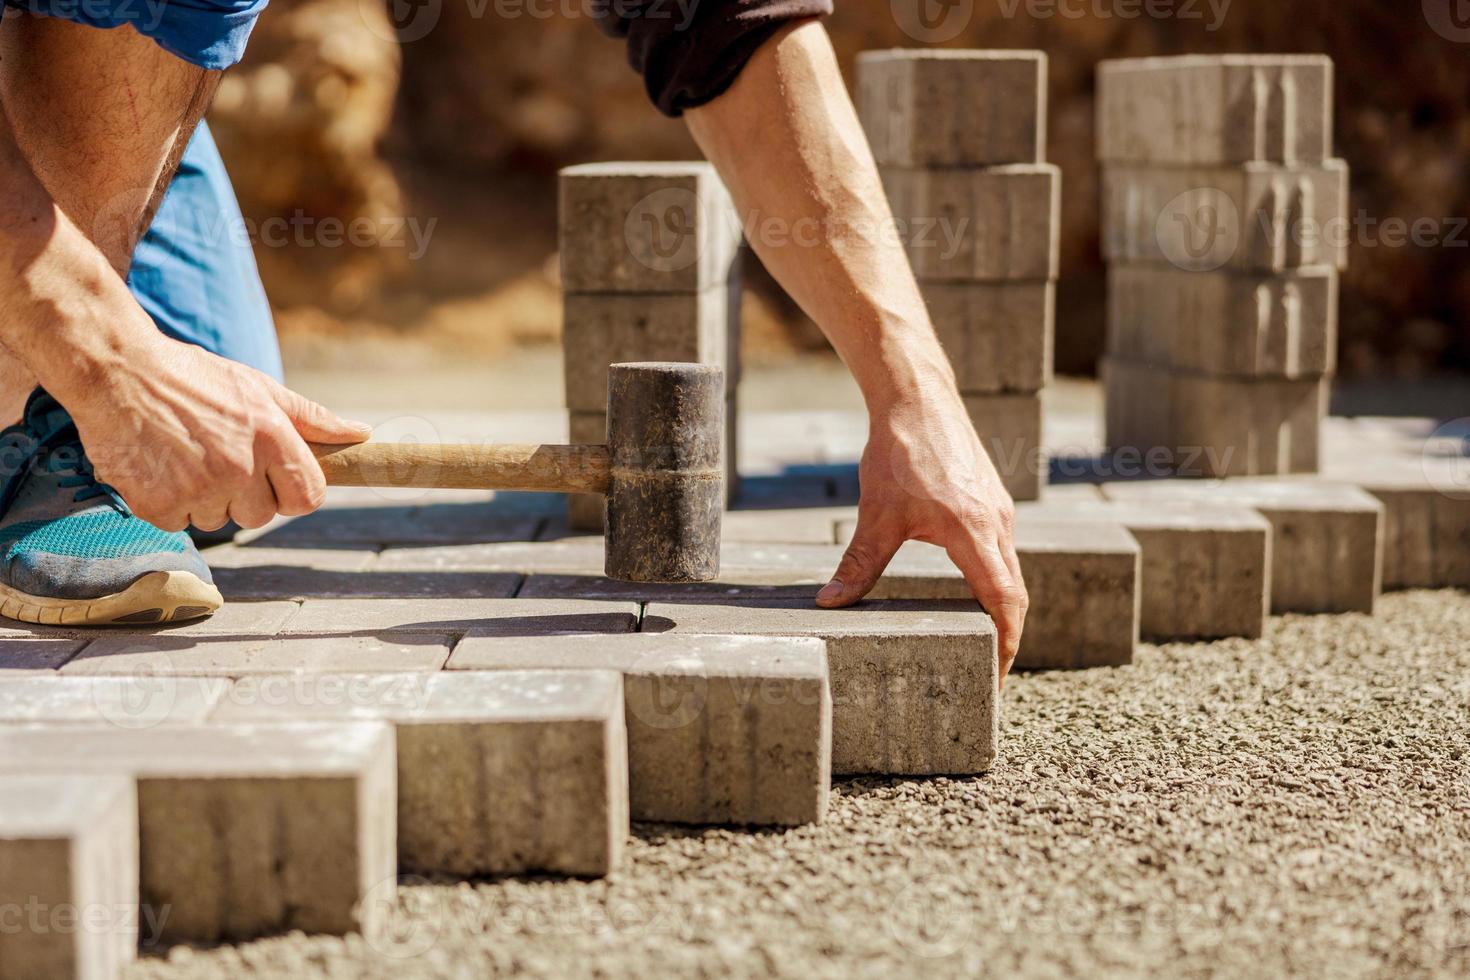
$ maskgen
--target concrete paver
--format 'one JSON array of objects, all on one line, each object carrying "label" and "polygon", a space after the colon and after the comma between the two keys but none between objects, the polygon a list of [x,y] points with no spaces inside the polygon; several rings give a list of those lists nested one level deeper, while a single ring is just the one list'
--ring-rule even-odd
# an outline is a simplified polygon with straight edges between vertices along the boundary
[{"label": "concrete paver", "polygon": [[617,636],[572,635],[532,638],[470,637],[458,644],[448,665],[450,670],[515,670],[533,668],[568,670],[616,670],[624,676],[631,817],[637,820],[705,824],[793,825],[820,822],[826,808],[830,778],[831,702],[824,644],[819,639],[790,637],[714,636],[666,633]]},{"label": "concrete paver", "polygon": [[[1047,56],[1041,51],[899,49],[861,52],[857,60],[857,100],[860,117],[878,163],[907,166],[979,166],[1043,161],[1045,157],[1047,106]],[[977,100],[976,92],[988,93]]]},{"label": "concrete paver", "polygon": [[381,630],[368,635],[292,635],[268,637],[98,637],[61,670],[62,675],[126,675],[150,677],[230,677],[287,672],[328,673],[372,671],[438,671],[446,661],[455,635],[447,630],[439,632]]},{"label": "concrete paver", "polygon": [[1245,506],[1182,501],[1108,502],[1098,499],[1056,500],[1018,505],[1018,524],[1023,527],[1034,521],[1057,525],[1111,522],[1124,526],[1138,542],[1141,556],[1140,591],[1140,630],[1150,640],[1182,640],[1261,636],[1269,610],[1271,524],[1258,512]]},{"label": "concrete paver", "polygon": [[1036,163],[980,168],[930,169],[881,167],[884,186],[901,229],[911,264],[919,280],[979,281],[1055,280],[1059,271],[1061,171],[1053,165]]},{"label": "concrete paver", "polygon": [[1108,269],[1108,350],[1120,358],[1227,376],[1244,377],[1317,378],[1335,371],[1338,324],[1338,272],[1330,267],[1299,269],[1268,275],[1247,275],[1117,263]]},{"label": "concrete paver", "polygon": [[[321,688],[272,684],[269,677],[240,682],[214,713],[211,721],[238,724],[289,721],[389,721],[397,728],[397,817],[399,862],[406,871],[467,876],[537,871],[577,875],[604,875],[617,868],[628,831],[626,737],[620,675],[610,671],[542,671],[444,672],[428,676],[376,674],[341,679],[331,687],[339,696],[321,696]],[[271,696],[274,689],[296,696]]]},{"label": "concrete paver", "polygon": [[1108,162],[1145,162],[1170,165],[1253,162],[1306,163],[1325,161],[1332,154],[1333,63],[1323,55],[1192,55],[1102,61],[1098,69],[1097,127],[1099,159]]},{"label": "concrete paver", "polygon": [[161,724],[199,724],[212,711],[228,684],[184,684],[173,678],[153,676],[145,678],[119,677],[82,677],[60,674],[53,676],[29,676],[12,679],[0,678],[0,724],[28,723],[113,725],[122,728],[146,728]]},{"label": "concrete paver", "polygon": [[[1333,159],[1291,167],[1252,163],[1216,167],[1202,166],[1171,167],[1143,164],[1116,164],[1102,169],[1102,243],[1104,258],[1110,263],[1157,263],[1195,271],[1232,270],[1246,272],[1275,272],[1308,266],[1346,267],[1348,235],[1342,232],[1348,221],[1348,167],[1345,161]],[[1201,227],[1206,215],[1215,215],[1216,225]]]},{"label": "concrete paver", "polygon": [[113,727],[53,726],[0,726],[0,772],[32,775],[56,772],[131,774],[137,778],[142,897],[144,904],[171,912],[160,925],[161,940],[214,943],[294,930],[340,934],[374,927],[375,904],[364,900],[371,894],[391,901],[396,872],[393,732],[386,724],[360,723],[270,726],[203,726],[190,729],[187,739],[168,726],[128,731]]},{"label": "concrete paver", "polygon": [[7,910],[7,927],[0,931],[0,968],[6,977],[27,980],[73,977],[83,980],[110,980],[137,957],[141,918],[138,879],[138,805],[133,779],[124,776],[52,775],[0,775],[0,908]]},{"label": "concrete paver", "polygon": [[1383,505],[1364,491],[1352,486],[1327,482],[1243,479],[1222,481],[1150,481],[1106,484],[1103,489],[1111,499],[1138,502],[1181,500],[1242,505],[1258,510],[1272,525],[1271,610],[1276,613],[1295,612],[1305,613],[1372,612],[1381,588],[1383,556]]},{"label": "concrete paver", "polygon": [[558,632],[619,633],[635,630],[638,620],[638,606],[630,603],[569,602],[551,603],[505,598],[474,599],[311,599],[302,604],[300,612],[285,625],[285,634],[338,634],[376,636],[381,634],[494,632],[511,635],[536,635]]},{"label": "concrete paver", "polygon": [[813,636],[826,640],[833,706],[832,770],[835,774],[879,773],[902,774],[973,773],[989,770],[996,757],[998,669],[993,622],[972,602],[870,602],[845,610],[816,609],[808,601],[771,599],[705,605],[655,602],[648,605],[642,627],[645,632],[676,630],[682,633]]},{"label": "concrete paver", "polygon": [[46,638],[13,638],[0,638],[0,678],[10,678],[28,675],[51,675],[84,647],[86,639]]}]

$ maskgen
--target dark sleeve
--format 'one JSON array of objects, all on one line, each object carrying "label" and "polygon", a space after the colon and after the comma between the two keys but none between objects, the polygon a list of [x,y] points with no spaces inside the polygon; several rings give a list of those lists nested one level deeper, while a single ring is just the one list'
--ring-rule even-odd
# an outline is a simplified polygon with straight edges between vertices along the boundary
[{"label": "dark sleeve", "polygon": [[589,5],[603,33],[626,40],[630,65],[643,76],[648,94],[659,111],[671,117],[716,98],[729,87],[758,48],[789,21],[831,14],[833,0],[595,0]]}]

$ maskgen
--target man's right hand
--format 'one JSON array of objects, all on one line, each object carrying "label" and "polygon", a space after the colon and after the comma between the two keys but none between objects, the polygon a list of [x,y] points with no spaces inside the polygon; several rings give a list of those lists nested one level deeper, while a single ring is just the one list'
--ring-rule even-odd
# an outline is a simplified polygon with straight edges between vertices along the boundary
[{"label": "man's right hand", "polygon": [[306,441],[333,444],[359,443],[371,436],[371,426],[341,418],[258,371],[157,334],[157,344],[129,355],[130,368],[110,371],[97,389],[80,394],[53,392],[73,416],[97,478],[116,489],[136,515],[164,530],[179,531],[191,524],[204,531],[219,529],[231,519],[246,529],[262,526],[278,514],[291,516],[309,513],[321,505],[325,495],[325,478]]}]

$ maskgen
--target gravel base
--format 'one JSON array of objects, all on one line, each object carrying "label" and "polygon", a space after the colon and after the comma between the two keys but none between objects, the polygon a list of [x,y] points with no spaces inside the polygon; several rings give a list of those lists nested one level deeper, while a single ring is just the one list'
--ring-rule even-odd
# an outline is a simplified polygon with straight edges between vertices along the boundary
[{"label": "gravel base", "polygon": [[290,936],[215,950],[175,949],[134,966],[130,978],[275,976],[472,977],[516,972],[534,975],[685,975],[885,977],[897,974],[1067,976],[1470,976],[1470,595],[1419,591],[1385,596],[1378,615],[1274,618],[1264,640],[1143,647],[1131,668],[1016,676],[1005,691],[1002,765],[985,778],[842,781],[825,824],[777,834],[640,826],[626,870],[602,882],[532,880],[416,885],[404,890],[395,924],[399,942]]}]

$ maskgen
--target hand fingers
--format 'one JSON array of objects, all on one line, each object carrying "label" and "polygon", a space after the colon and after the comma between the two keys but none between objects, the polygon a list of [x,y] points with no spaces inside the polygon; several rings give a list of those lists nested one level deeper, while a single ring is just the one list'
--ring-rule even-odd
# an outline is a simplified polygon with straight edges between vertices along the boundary
[{"label": "hand fingers", "polygon": [[269,467],[267,474],[270,485],[273,489],[277,512],[285,516],[299,516],[313,512],[324,503],[326,495],[326,482],[320,466],[303,441],[291,439],[282,447],[280,459]]},{"label": "hand fingers", "polygon": [[860,514],[859,523],[832,579],[819,592],[816,598],[817,605],[827,608],[838,608],[856,603],[871,591],[903,541],[903,537],[870,519],[865,521]]},{"label": "hand fingers", "polygon": [[371,436],[372,427],[365,423],[344,419],[328,409],[281,385],[273,385],[272,392],[274,399],[290,420],[302,438],[312,442],[331,444],[353,444],[363,442]]},{"label": "hand fingers", "polygon": [[267,472],[262,478],[254,480],[235,497],[231,501],[228,508],[228,516],[242,528],[252,529],[264,526],[277,514],[279,505]]},{"label": "hand fingers", "polygon": [[218,511],[212,509],[195,513],[191,512],[187,522],[199,530],[209,532],[216,531],[224,527],[229,522],[228,510]]},{"label": "hand fingers", "polygon": [[1019,650],[1028,599],[1019,579],[1013,575],[996,540],[978,537],[978,532],[970,532],[949,545],[946,551],[964,576],[971,591],[996,623],[998,645],[1001,686]]}]

